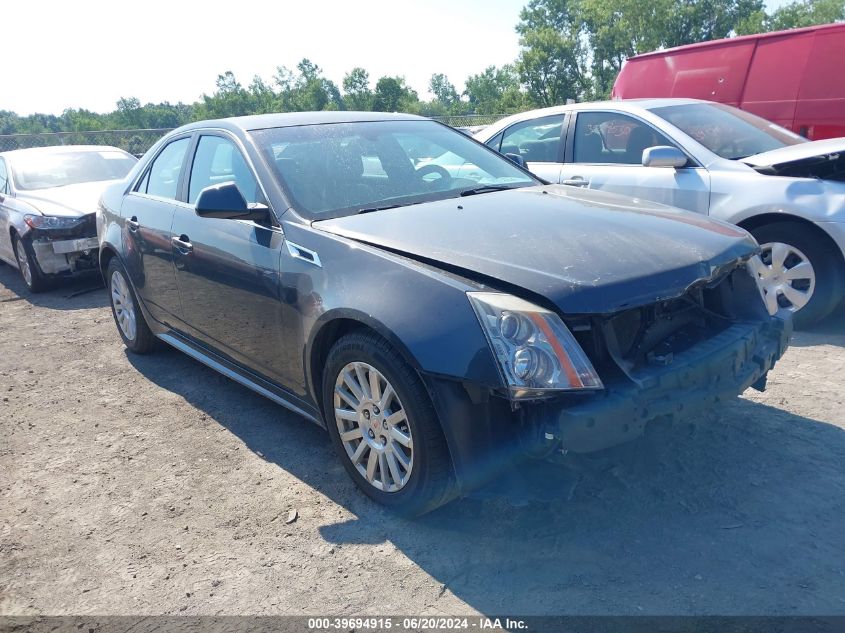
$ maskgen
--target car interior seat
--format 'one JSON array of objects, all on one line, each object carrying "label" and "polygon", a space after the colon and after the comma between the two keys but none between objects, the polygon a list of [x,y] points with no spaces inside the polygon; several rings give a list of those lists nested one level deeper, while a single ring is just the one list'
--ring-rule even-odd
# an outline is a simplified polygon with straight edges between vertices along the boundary
[{"label": "car interior seat", "polygon": [[605,163],[609,161],[604,151],[603,142],[601,136],[595,132],[591,132],[575,139],[575,154],[574,161],[580,163]]},{"label": "car interior seat", "polygon": [[628,163],[635,164],[641,164],[642,160],[642,155],[644,150],[655,145],[653,133],[647,128],[642,126],[638,126],[633,128],[629,135],[626,147],[626,158]]}]

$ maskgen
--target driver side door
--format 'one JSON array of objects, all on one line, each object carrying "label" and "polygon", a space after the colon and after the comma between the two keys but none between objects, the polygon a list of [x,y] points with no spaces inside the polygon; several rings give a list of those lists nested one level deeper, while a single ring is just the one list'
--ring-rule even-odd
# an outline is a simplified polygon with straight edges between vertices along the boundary
[{"label": "driver side door", "polygon": [[279,371],[281,347],[280,257],[285,237],[277,224],[260,224],[255,221],[201,217],[194,212],[197,198],[205,187],[234,181],[247,203],[266,202],[255,175],[235,141],[224,133],[202,132],[192,150],[186,182],[180,197],[184,203],[176,209],[172,230],[172,246],[178,287],[188,335],[203,345],[225,355],[241,365],[277,382],[285,381]]},{"label": "driver side door", "polygon": [[578,111],[569,127],[565,153],[565,163],[560,173],[560,182],[567,185],[607,191],[706,214],[709,210],[710,192],[710,177],[706,169],[699,165],[690,157],[687,166],[679,168],[642,166],[642,154],[646,148],[660,145],[678,147],[671,140],[648,123],[636,117],[614,111]]}]

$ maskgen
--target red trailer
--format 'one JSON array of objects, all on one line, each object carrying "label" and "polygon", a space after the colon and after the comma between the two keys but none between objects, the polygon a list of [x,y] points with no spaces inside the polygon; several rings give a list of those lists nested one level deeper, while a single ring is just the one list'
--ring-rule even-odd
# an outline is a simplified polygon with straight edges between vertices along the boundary
[{"label": "red trailer", "polygon": [[683,97],[704,99],[732,105],[753,113],[814,140],[845,136],[845,22],[827,25],[704,42],[635,56],[625,63],[613,87],[612,97],[625,99],[647,97]]}]

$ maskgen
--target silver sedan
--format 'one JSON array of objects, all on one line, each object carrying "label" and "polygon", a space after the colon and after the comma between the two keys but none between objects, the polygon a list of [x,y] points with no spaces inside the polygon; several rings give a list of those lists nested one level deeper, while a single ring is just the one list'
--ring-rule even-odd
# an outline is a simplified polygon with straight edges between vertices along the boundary
[{"label": "silver sedan", "polygon": [[133,156],[115,147],[101,146],[63,146],[16,150],[0,153],[0,260],[18,268],[25,283],[32,293],[44,290],[53,279],[98,272],[98,247],[95,215],[100,195],[109,184],[125,177],[137,161]]},{"label": "silver sedan", "polygon": [[549,182],[610,191],[694,211],[741,226],[753,234],[763,249],[758,273],[770,312],[793,311],[797,325],[808,325],[830,314],[842,298],[845,276],[845,138],[811,142],[761,118],[726,105],[690,99],[647,99],[569,105],[530,111],[506,118],[478,133],[474,138],[522,163]]}]

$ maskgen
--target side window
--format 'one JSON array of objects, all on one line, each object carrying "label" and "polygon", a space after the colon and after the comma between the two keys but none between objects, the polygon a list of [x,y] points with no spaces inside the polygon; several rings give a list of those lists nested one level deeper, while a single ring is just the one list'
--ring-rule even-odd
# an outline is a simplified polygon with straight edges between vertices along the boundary
[{"label": "side window", "polygon": [[502,140],[500,151],[504,154],[511,153],[521,155],[526,162],[559,162],[561,143],[561,132],[565,114],[560,114],[522,122],[516,124],[505,130]]},{"label": "side window", "polygon": [[662,134],[647,124],[627,115],[610,112],[580,112],[577,116],[574,134],[573,163],[602,164],[622,164],[641,165],[643,149],[659,145],[676,146]]},{"label": "side window", "polygon": [[500,151],[501,143],[503,136],[503,132],[500,132],[486,142],[487,146],[496,151]]},{"label": "side window", "polygon": [[138,191],[152,195],[172,199],[176,198],[180,172],[184,157],[190,142],[190,138],[182,138],[172,142],[165,147],[154,160]]},{"label": "side window", "polygon": [[9,192],[7,171],[4,159],[0,158],[0,194],[8,194]]},{"label": "side window", "polygon": [[260,199],[258,184],[241,153],[238,149],[230,140],[217,136],[206,135],[200,137],[191,169],[188,202],[194,204],[200,193],[206,187],[233,181],[237,186],[248,203],[255,203]]}]

